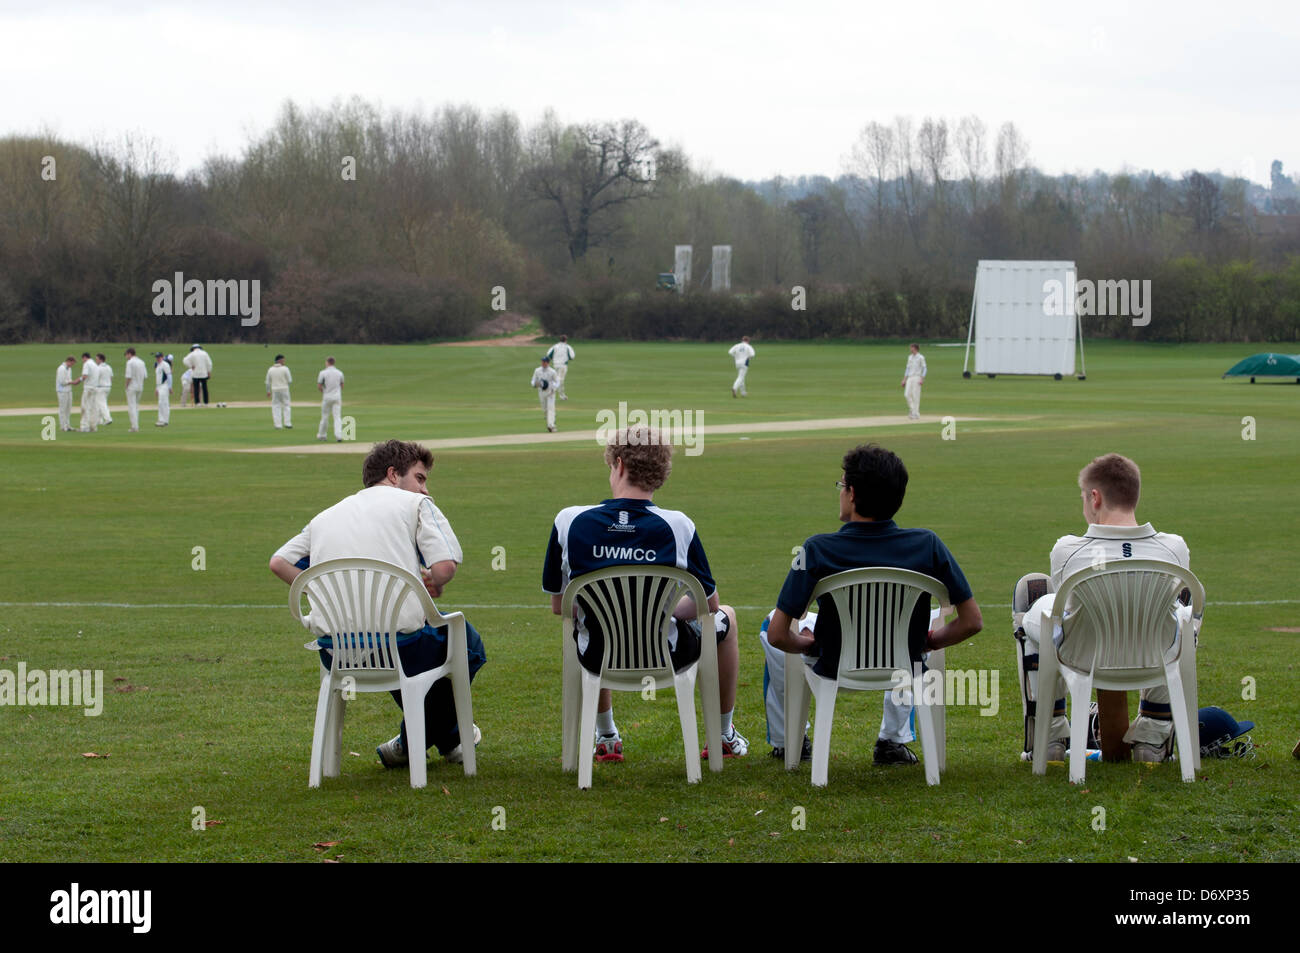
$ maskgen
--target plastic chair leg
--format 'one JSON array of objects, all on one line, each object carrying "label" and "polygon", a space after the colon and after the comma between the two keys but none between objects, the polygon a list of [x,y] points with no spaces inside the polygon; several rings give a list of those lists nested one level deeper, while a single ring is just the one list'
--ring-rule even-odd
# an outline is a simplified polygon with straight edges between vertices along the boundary
[{"label": "plastic chair leg", "polygon": [[591,788],[594,756],[593,743],[600,688],[600,677],[583,669],[580,674],[582,695],[579,733],[578,784],[579,789],[587,789]]},{"label": "plastic chair leg", "polygon": [[331,692],[330,703],[328,707],[322,769],[324,777],[338,778],[341,772],[341,755],[343,726],[345,721],[347,701],[343,696],[341,690],[336,689]]},{"label": "plastic chair leg", "polygon": [[1050,643],[1040,651],[1038,682],[1039,686],[1034,723],[1034,735],[1032,759],[1032,772],[1037,775],[1046,775],[1047,749],[1052,719],[1052,710],[1056,700],[1051,697],[1055,692],[1059,669],[1054,647]]},{"label": "plastic chair leg", "polygon": [[687,778],[689,783],[698,783],[701,779],[701,768],[694,694],[697,666],[691,666],[685,671],[674,675],[676,699],[685,752]]},{"label": "plastic chair leg", "polygon": [[923,697],[918,699],[914,697],[914,709],[921,736],[922,750],[926,780],[928,785],[938,785],[940,781],[940,755],[938,749],[936,717],[937,707],[926,703]]},{"label": "plastic chair leg", "polygon": [[424,717],[424,693],[420,685],[403,680],[401,692],[407,739],[407,752],[409,760],[410,783],[413,788],[424,788],[427,784],[426,741],[426,727]]},{"label": "plastic chair leg", "polygon": [[329,710],[331,693],[329,676],[327,672],[320,685],[313,735],[312,751],[309,772],[309,787],[317,788],[321,786],[323,763],[325,754],[327,721],[329,717]]},{"label": "plastic chair leg", "polygon": [[[1166,677],[1171,707],[1173,726],[1178,752],[1181,777],[1184,782],[1194,781],[1196,768],[1185,695],[1185,689],[1177,664],[1166,665]],[[1199,737],[1197,746],[1199,750]]]},{"label": "plastic chair leg", "polygon": [[449,674],[452,682],[454,701],[457,717],[457,724],[461,739],[462,761],[465,776],[470,777],[476,775],[476,748],[474,744],[472,699],[465,634],[463,629],[464,623],[460,622],[460,632],[448,649],[452,654]]},{"label": "plastic chair leg", "polygon": [[[928,706],[932,715],[935,733],[935,748],[937,752],[938,771],[942,773],[946,770],[946,709],[943,696],[938,703]],[[936,671],[942,676],[945,670],[945,652],[942,648],[930,652],[927,663],[932,670]]]},{"label": "plastic chair leg", "polygon": [[[708,762],[711,772],[721,772],[723,767],[721,732],[720,686],[716,642],[706,629],[703,639],[701,657],[696,666],[704,721],[706,742],[709,750]],[[712,616],[705,617],[704,623],[708,623]]]},{"label": "plastic chair leg", "polygon": [[797,769],[801,761],[802,743],[802,735],[799,735],[799,744],[792,742],[798,729],[791,729],[792,725],[807,726],[810,703],[810,692],[805,672],[806,666],[801,655],[790,653],[785,654],[784,679],[786,711],[786,726],[785,765],[787,770]]},{"label": "plastic chair leg", "polygon": [[581,711],[581,680],[579,672],[580,665],[571,633],[565,632],[562,637],[562,771],[567,772],[576,771],[580,750],[579,738]]},{"label": "plastic chair leg", "polygon": [[1070,699],[1070,750],[1068,756],[1070,782],[1074,784],[1082,783],[1085,779],[1086,761],[1086,736],[1089,720],[1087,716],[1092,690],[1092,678],[1066,671],[1065,675]]},{"label": "plastic chair leg", "polygon": [[836,680],[822,678],[809,672],[814,680],[812,684],[813,692],[816,696],[816,721],[814,727],[812,771],[812,785],[822,787],[827,786],[828,780],[829,749],[838,684]]}]

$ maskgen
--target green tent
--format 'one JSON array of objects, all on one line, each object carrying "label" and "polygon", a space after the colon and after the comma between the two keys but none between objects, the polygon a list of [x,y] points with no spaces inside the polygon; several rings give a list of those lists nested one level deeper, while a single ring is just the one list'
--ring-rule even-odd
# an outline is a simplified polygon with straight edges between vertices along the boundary
[{"label": "green tent", "polygon": [[1239,377],[1248,376],[1253,384],[1256,377],[1295,378],[1297,383],[1300,383],[1300,355],[1289,355],[1270,353],[1260,353],[1242,360],[1226,372],[1223,377]]}]

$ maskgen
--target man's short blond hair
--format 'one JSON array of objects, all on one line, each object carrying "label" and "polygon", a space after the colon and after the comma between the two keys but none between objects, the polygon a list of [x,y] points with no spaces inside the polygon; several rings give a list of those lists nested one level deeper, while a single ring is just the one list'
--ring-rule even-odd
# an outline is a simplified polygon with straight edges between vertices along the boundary
[{"label": "man's short blond hair", "polygon": [[1080,489],[1086,491],[1098,489],[1106,505],[1112,508],[1136,510],[1140,493],[1140,471],[1135,461],[1116,453],[1109,453],[1094,459],[1080,471],[1078,481]]},{"label": "man's short blond hair", "polygon": [[657,429],[644,426],[634,426],[619,431],[612,436],[604,451],[605,462],[612,467],[617,459],[622,459],[627,471],[628,478],[633,485],[648,492],[653,492],[665,483],[671,471],[672,445],[662,439]]}]

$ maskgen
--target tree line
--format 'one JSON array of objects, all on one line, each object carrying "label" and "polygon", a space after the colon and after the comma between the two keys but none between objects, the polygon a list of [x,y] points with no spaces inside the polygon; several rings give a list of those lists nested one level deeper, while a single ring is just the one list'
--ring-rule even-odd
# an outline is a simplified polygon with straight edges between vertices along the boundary
[{"label": "tree line", "polygon": [[[1300,323],[1300,198],[1276,162],[1269,189],[1216,173],[1044,175],[1031,164],[1029,145],[1011,122],[993,130],[977,117],[869,122],[851,147],[842,175],[748,183],[696,171],[683,151],[665,147],[637,120],[562,124],[552,113],[526,129],[514,114],[450,105],[428,112],[386,111],[358,99],[313,110],[286,102],[270,130],[249,139],[238,156],[214,156],[186,175],[175,172],[158,145],[140,134],[84,146],[48,135],[0,138],[0,340],[236,340],[397,342],[463,336],[499,309],[538,315],[548,332],[619,338],[954,336],[964,334],[978,259],[1071,259],[1082,277],[1152,280],[1152,323],[1139,329],[1123,318],[1091,319],[1084,334],[1170,340],[1299,340]],[[188,278],[258,281],[262,313],[256,326],[212,314],[155,315],[153,284],[179,273]],[[656,274],[672,270],[674,244],[696,247],[693,283],[683,295],[655,290]],[[711,245],[732,245],[731,292],[710,294],[705,274]]]}]

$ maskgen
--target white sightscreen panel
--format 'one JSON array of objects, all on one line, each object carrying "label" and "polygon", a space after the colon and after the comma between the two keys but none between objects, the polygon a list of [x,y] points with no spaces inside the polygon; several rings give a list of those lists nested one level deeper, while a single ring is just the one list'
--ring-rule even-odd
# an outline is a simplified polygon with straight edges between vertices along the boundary
[{"label": "white sightscreen panel", "polygon": [[675,245],[675,261],[674,272],[678,289],[684,289],[691,278],[693,245]]},{"label": "white sightscreen panel", "polygon": [[[976,373],[1074,375],[1076,319],[1074,307],[1075,267],[1072,261],[994,261],[979,261],[976,284],[975,329]],[[1061,292],[1055,300],[1064,307],[1048,308],[1050,282],[1057,282]]]},{"label": "white sightscreen panel", "polygon": [[731,265],[732,245],[713,245],[712,250],[712,291],[726,291],[731,289]]}]

